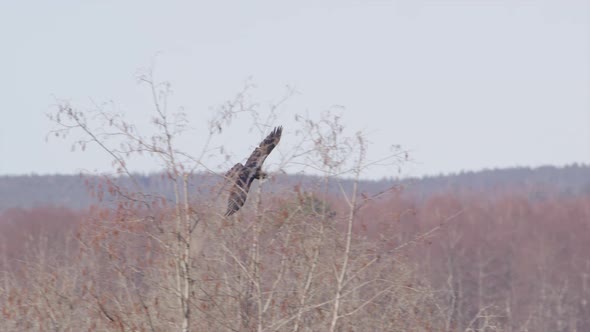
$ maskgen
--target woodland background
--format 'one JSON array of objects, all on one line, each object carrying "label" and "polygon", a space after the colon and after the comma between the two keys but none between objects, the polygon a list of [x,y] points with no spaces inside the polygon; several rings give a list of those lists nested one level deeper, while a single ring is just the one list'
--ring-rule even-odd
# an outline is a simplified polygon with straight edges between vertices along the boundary
[{"label": "woodland background", "polygon": [[[556,167],[499,169],[403,180],[359,181],[359,196],[368,197],[386,191],[359,209],[353,231],[359,242],[367,243],[385,263],[374,274],[382,273],[395,278],[396,284],[390,294],[378,296],[366,319],[346,320],[338,324],[340,330],[415,330],[462,331],[467,330],[538,331],[589,331],[590,324],[590,166],[573,165],[561,168]],[[166,310],[165,297],[154,295],[122,295],[116,286],[105,284],[99,287],[98,273],[106,277],[118,270],[117,285],[127,282],[155,293],[169,293],[174,291],[134,279],[102,251],[117,251],[96,243],[83,250],[81,243],[91,243],[97,235],[82,226],[91,223],[105,206],[114,205],[118,199],[108,193],[99,201],[91,188],[92,177],[53,175],[0,177],[0,281],[1,329],[67,330],[104,328],[116,330],[159,330],[167,324],[174,324],[173,313],[166,324],[149,327],[145,318],[148,306],[154,317]],[[235,330],[254,327],[249,319],[225,316],[235,309],[214,307],[227,298],[202,291],[198,304],[199,327]],[[286,202],[305,202],[302,189],[321,178],[304,175],[277,175],[272,181],[273,197],[265,196],[272,209],[284,209]],[[159,192],[170,198],[174,192],[165,174],[137,175],[144,192]],[[346,209],[339,186],[333,185],[326,190],[333,223]],[[320,306],[307,313],[302,323],[304,330],[328,329],[322,322],[330,311]],[[144,248],[136,243],[126,249],[126,261],[147,255]],[[276,295],[276,309],[292,313],[296,305],[285,297]],[[194,175],[191,183],[215,183],[211,175]],[[252,211],[245,207],[247,217],[225,228],[245,228]],[[200,288],[212,283],[215,277],[200,275]],[[295,265],[303,269],[290,275],[295,280],[309,261],[308,257]],[[324,268],[317,268],[318,279],[330,269],[327,257]],[[343,190],[352,188],[353,180],[341,180]],[[292,321],[285,325],[265,327],[292,330]],[[319,281],[309,288],[327,287]],[[204,269],[214,275],[213,266]],[[104,237],[112,231],[103,229]]]}]

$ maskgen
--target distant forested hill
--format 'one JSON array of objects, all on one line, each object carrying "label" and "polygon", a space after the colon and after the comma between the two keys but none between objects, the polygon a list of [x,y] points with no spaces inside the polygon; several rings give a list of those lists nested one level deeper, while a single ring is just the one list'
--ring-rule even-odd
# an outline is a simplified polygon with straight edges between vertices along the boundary
[{"label": "distant forested hill", "polygon": [[[453,192],[458,195],[464,195],[476,192],[481,193],[526,192],[533,198],[537,196],[541,197],[547,193],[562,195],[574,195],[582,193],[590,193],[590,166],[573,164],[565,167],[516,168],[498,169],[405,179],[363,180],[360,185],[361,191],[370,194],[378,193],[394,186],[402,188],[403,192],[412,196],[425,199],[436,194]],[[0,211],[15,207],[28,208],[43,206],[61,206],[73,209],[85,208],[97,202],[97,198],[91,192],[105,180],[98,176],[64,175],[21,175],[19,176],[0,176]],[[163,174],[138,175],[134,176],[143,191],[172,197],[172,186]],[[318,183],[319,177],[308,175],[278,175],[271,186],[266,184],[265,190],[289,190],[298,185],[312,185]],[[194,176],[191,182],[195,190],[211,187],[220,181],[220,176],[202,174]],[[345,190],[353,183],[349,180],[341,180]],[[128,179],[123,179],[121,183],[131,186],[132,182]],[[340,191],[338,187],[334,185],[329,191]],[[208,194],[205,189],[202,194]]]},{"label": "distant forested hill", "polygon": [[471,172],[462,172],[457,174],[432,176],[402,181],[408,190],[417,194],[427,196],[443,193],[454,192],[458,194],[469,194],[474,192],[487,193],[525,192],[533,195],[548,192],[560,195],[575,195],[585,193],[590,193],[590,165],[585,165],[575,164],[563,167],[544,166],[537,168],[528,168],[522,167],[516,168],[494,169]]}]

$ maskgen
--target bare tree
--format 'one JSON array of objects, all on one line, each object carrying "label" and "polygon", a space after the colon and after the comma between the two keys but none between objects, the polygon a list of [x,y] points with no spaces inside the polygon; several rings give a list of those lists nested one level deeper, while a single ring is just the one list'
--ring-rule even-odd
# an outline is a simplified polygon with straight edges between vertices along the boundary
[{"label": "bare tree", "polygon": [[[367,195],[360,191],[359,182],[365,172],[378,165],[397,165],[407,158],[405,151],[395,150],[392,155],[375,161],[367,160],[368,141],[361,132],[348,135],[340,113],[332,109],[316,118],[297,114],[293,123],[285,125],[286,133],[294,136],[290,149],[280,148],[278,170],[293,167],[319,175],[317,183],[291,185],[284,183],[280,172],[254,185],[245,206],[229,219],[222,215],[225,204],[224,177],[213,170],[209,157],[212,151],[226,153],[214,140],[236,120],[250,119],[252,129],[262,137],[267,129],[276,125],[281,107],[294,93],[291,88],[267,109],[248,101],[249,85],[215,112],[206,126],[206,138],[196,155],[180,150],[176,144],[180,136],[189,134],[187,116],[182,112],[170,111],[170,84],[156,82],[149,72],[140,79],[149,89],[153,105],[152,130],[148,135],[121,114],[104,109],[80,110],[66,102],[60,102],[51,117],[57,127],[51,134],[60,137],[80,136],[73,145],[84,150],[91,144],[100,148],[113,162],[115,174],[103,176],[90,187],[102,203],[80,228],[75,238],[78,258],[67,271],[57,270],[54,275],[75,280],[76,287],[36,296],[56,294],[46,298],[43,314],[56,330],[85,327],[120,331],[145,330],[309,331],[314,330],[440,330],[445,322],[435,296],[426,283],[418,282],[411,266],[396,254],[411,243],[418,243],[436,229],[391,248],[386,241],[374,241],[362,235],[363,222],[358,212],[389,192]],[[148,192],[130,166],[138,156],[153,157],[162,165],[161,185],[170,191]],[[62,318],[72,302],[84,323],[68,322],[67,327]],[[38,285],[51,285],[55,280],[41,279]],[[386,233],[385,237],[395,238],[395,233]],[[45,279],[49,272],[38,272]]]}]

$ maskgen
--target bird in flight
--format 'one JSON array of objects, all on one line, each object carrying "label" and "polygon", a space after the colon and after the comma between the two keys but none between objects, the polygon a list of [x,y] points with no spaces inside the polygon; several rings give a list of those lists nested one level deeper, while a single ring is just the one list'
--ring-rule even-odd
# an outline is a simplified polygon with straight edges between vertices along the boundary
[{"label": "bird in flight", "polygon": [[282,125],[274,129],[260,144],[252,153],[246,162],[245,166],[240,163],[235,164],[225,175],[225,178],[231,181],[231,185],[228,202],[228,206],[225,215],[226,217],[231,215],[238,211],[245,203],[250,186],[254,179],[264,179],[267,175],[261,168],[263,163],[267,157],[279,142],[282,134]]}]

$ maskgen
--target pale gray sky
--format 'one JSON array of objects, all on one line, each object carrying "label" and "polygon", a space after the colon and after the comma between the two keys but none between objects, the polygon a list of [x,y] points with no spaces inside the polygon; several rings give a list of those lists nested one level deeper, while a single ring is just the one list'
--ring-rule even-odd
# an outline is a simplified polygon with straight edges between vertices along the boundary
[{"label": "pale gray sky", "polygon": [[[0,96],[0,174],[47,173],[73,173],[82,170],[109,170],[109,163],[102,153],[71,153],[67,142],[52,140],[46,144],[45,135],[52,126],[45,116],[59,97],[82,106],[112,100],[117,108],[126,112],[130,120],[142,121],[149,108],[148,89],[137,84],[136,73],[155,62],[157,77],[170,82],[174,88],[173,104],[185,107],[195,127],[211,116],[210,108],[235,95],[249,75],[257,86],[255,97],[263,102],[279,98],[285,85],[295,86],[300,93],[285,105],[282,122],[288,135],[292,113],[306,111],[313,115],[334,105],[343,105],[346,126],[367,131],[372,142],[370,156],[374,158],[386,154],[391,144],[399,144],[410,150],[415,163],[404,166],[402,174],[412,176],[486,168],[516,166],[562,165],[574,162],[590,163],[590,1],[416,1],[219,1],[0,1]],[[224,143],[239,152],[254,146],[260,137],[253,133],[252,143],[227,139]],[[139,171],[155,170],[158,165],[147,163],[136,166]],[[187,147],[201,138],[196,134],[183,143]],[[389,169],[380,169],[377,176],[392,176]],[[289,138],[283,140],[281,148],[288,148]]]}]

